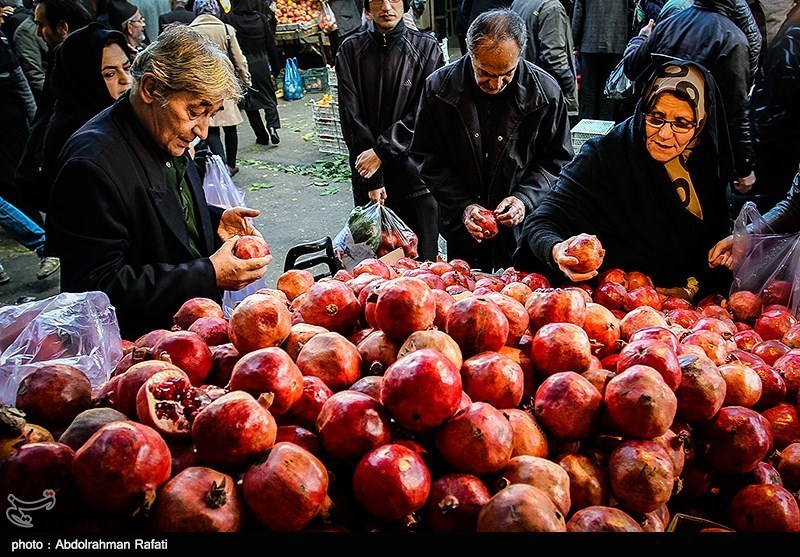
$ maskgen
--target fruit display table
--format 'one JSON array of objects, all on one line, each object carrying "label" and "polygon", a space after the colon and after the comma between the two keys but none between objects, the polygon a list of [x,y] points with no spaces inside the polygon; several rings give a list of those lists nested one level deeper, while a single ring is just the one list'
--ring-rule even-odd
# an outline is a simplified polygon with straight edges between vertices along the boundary
[{"label": "fruit display table", "polygon": [[312,51],[319,56],[323,61],[327,60],[324,47],[330,44],[327,36],[319,27],[317,20],[313,20],[308,22],[302,23],[278,24],[276,32],[276,44],[280,50],[282,46],[289,45],[299,45],[301,50],[307,49]]}]

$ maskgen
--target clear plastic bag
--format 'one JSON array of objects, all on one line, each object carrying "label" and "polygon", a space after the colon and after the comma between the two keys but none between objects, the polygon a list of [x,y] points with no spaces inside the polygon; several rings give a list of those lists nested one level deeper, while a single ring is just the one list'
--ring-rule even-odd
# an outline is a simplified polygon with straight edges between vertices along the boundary
[{"label": "clear plastic bag", "polygon": [[764,219],[753,202],[748,200],[743,206],[734,224],[732,255],[734,279],[729,293],[745,290],[761,296],[764,306],[776,303],[787,306],[795,316],[800,305],[800,232],[788,234],[775,233]]},{"label": "clear plastic bag", "polygon": [[45,299],[24,304],[0,307],[0,402],[11,405],[15,403],[18,386],[23,378],[46,362],[72,365],[85,373],[94,388],[107,382],[112,372],[123,356],[121,338],[115,311],[107,295],[99,290],[80,293],[62,293]]},{"label": "clear plastic bag", "polygon": [[372,257],[382,257],[397,248],[402,248],[406,257],[416,258],[418,238],[416,234],[389,208],[384,205],[370,203],[366,205],[354,207],[349,216],[346,224],[333,240],[334,253],[347,270],[351,270],[364,259]]},{"label": "clear plastic bag", "polygon": [[604,88],[604,93],[605,97],[615,100],[622,100],[632,97],[634,90],[634,86],[631,80],[624,74],[624,60],[621,60],[612,71],[606,81]]},{"label": "clear plastic bag", "polygon": [[335,14],[327,1],[323,1],[322,4],[323,8],[319,17],[318,26],[326,35],[338,29],[338,27]]}]

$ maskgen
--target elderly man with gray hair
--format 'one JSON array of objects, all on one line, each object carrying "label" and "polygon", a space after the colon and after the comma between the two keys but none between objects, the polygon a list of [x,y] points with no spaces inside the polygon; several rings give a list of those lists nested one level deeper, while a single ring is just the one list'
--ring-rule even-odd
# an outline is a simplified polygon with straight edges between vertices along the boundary
[{"label": "elderly man with gray hair", "polygon": [[206,204],[199,173],[186,151],[196,138],[206,139],[210,118],[221,109],[224,99],[240,96],[240,87],[226,53],[203,35],[183,24],[170,24],[156,40],[137,56],[131,69],[133,85],[130,91],[76,132],[61,151],[47,222],[47,235],[62,263],[61,290],[67,292],[104,291],[115,306],[123,338],[133,340],[154,329],[172,327],[172,317],[184,301],[196,296],[221,301],[222,290],[239,290],[264,275],[272,256],[241,260],[232,253],[235,240],[242,235],[261,235],[252,224],[259,211],[241,207],[225,209]]},{"label": "elderly man with gray hair", "polygon": [[[440,212],[440,231],[447,242],[447,257],[464,259],[474,268],[489,272],[510,266],[521,224],[550,189],[561,169],[573,156],[568,118],[568,107],[559,85],[554,78],[524,58],[526,43],[526,25],[519,15],[508,9],[497,9],[481,13],[468,28],[466,39],[468,54],[428,75],[417,111],[412,153],[419,162],[422,179],[438,201]],[[497,219],[499,233],[489,233],[489,221]]]}]

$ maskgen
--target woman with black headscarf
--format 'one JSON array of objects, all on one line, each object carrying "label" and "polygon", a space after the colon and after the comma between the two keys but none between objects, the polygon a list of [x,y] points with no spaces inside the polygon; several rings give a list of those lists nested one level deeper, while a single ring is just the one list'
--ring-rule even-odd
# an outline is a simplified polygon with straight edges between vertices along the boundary
[{"label": "woman with black headscarf", "polygon": [[[277,145],[280,141],[277,131],[281,126],[277,106],[277,99],[271,75],[277,78],[280,70],[279,57],[269,17],[265,14],[266,6],[262,0],[233,0],[230,12],[222,16],[223,21],[235,28],[241,49],[247,61],[252,80],[252,86],[254,90],[250,92],[248,106],[245,111],[256,138],[256,143],[263,145]],[[266,128],[261,116],[262,108],[265,114]]]},{"label": "woman with black headscarf", "polygon": [[132,53],[122,32],[108,29],[98,22],[94,22],[73,32],[55,49],[53,57],[54,63],[51,85],[55,101],[53,114],[44,137],[44,158],[43,169],[50,186],[56,178],[50,171],[56,168],[56,160],[62,148],[71,135],[97,114],[114,103],[131,85],[130,69]]},{"label": "woman with black headscarf", "polygon": [[685,61],[671,61],[656,69],[648,81],[634,115],[617,125],[607,135],[587,141],[572,161],[563,168],[555,186],[524,223],[514,260],[517,270],[536,270],[551,273],[555,280],[566,278],[574,282],[589,280],[599,272],[576,272],[577,259],[566,255],[565,248],[581,233],[597,236],[606,252],[600,270],[618,268],[646,273],[664,294],[691,299],[699,293],[727,292],[732,277],[720,269],[710,269],[707,258],[710,248],[730,230],[725,189],[732,176],[732,155],[717,87],[709,72],[700,65]]}]

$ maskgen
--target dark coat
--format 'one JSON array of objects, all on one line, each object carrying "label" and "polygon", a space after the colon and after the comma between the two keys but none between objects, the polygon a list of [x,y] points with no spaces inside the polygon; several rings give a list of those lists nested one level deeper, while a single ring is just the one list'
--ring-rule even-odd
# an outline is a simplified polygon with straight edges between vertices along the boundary
[{"label": "dark coat", "polygon": [[[354,188],[365,197],[368,190],[386,187],[390,196],[402,199],[427,190],[420,177],[418,169],[409,155],[417,107],[425,80],[432,72],[444,65],[443,54],[439,44],[433,35],[409,29],[401,21],[388,38],[373,29],[362,31],[347,38],[337,51],[336,64],[341,125],[344,138],[349,150]],[[363,179],[355,170],[355,162],[358,155],[372,147],[382,162],[382,168],[370,179]]]},{"label": "dark coat", "polygon": [[640,36],[633,37],[625,50],[624,59],[625,74],[632,79],[639,80],[646,78],[652,63],[659,55],[678,59],[694,61],[710,71],[721,91],[734,154],[736,177],[746,177],[753,169],[753,151],[750,128],[748,85],[751,81],[748,42],[744,32],[736,26],[727,14],[735,8],[736,0],[695,0],[694,5],[656,24],[651,35],[647,38]]},{"label": "dark coat", "polygon": [[418,110],[412,150],[420,165],[421,176],[439,203],[443,237],[448,241],[448,258],[459,257],[475,262],[488,257],[495,268],[508,266],[516,243],[515,236],[518,226],[513,231],[501,226],[501,233],[493,239],[476,242],[465,229],[461,215],[468,205],[476,203],[492,211],[504,197],[513,195],[520,199],[529,213],[537,206],[553,184],[562,167],[573,155],[565,100],[558,84],[552,77],[526,60],[521,60],[513,81],[503,93],[509,96],[494,120],[498,137],[494,147],[498,162],[489,175],[485,175],[482,153],[483,144],[478,112],[474,98],[480,92],[475,85],[470,56],[466,55],[436,71],[427,79]]},{"label": "dark coat", "polygon": [[179,23],[190,24],[196,17],[193,11],[189,11],[184,6],[179,6],[171,11],[160,15],[158,19],[158,29],[160,34],[167,25],[171,23]]},{"label": "dark coat", "polygon": [[236,30],[238,42],[247,61],[254,91],[250,92],[248,109],[255,110],[267,108],[274,102],[274,89],[270,76],[278,77],[281,69],[279,55],[269,17],[264,12],[252,10],[239,12],[232,11],[221,16],[222,21],[230,25]]},{"label": "dark coat", "polygon": [[207,297],[221,303],[221,296],[209,256],[221,245],[216,232],[223,209],[206,204],[200,179],[193,163],[187,165],[187,177],[195,203],[201,258],[195,258],[190,250],[182,210],[175,191],[167,183],[164,164],[171,159],[157,148],[137,120],[127,95],[92,119],[68,141],[59,160],[59,171],[53,188],[47,222],[47,238],[61,259],[61,290],[67,292],[104,291],[115,306],[123,338],[134,340],[144,333],[157,328],[171,328],[173,315],[186,300],[192,297]]},{"label": "dark coat", "polygon": [[655,161],[645,148],[643,110],[641,100],[633,116],[618,124],[606,135],[588,140],[570,164],[565,166],[554,188],[524,223],[519,247],[514,256],[514,265],[518,270],[551,273],[554,279],[566,280],[551,257],[554,244],[581,233],[596,234],[606,251],[602,269],[621,268],[626,271],[638,270],[650,276],[658,287],[683,287],[691,275],[698,278],[703,288],[703,276],[708,273],[707,254],[714,244],[730,232],[725,192],[731,169],[731,156],[726,127],[719,113],[720,96],[714,94],[713,78],[707,77],[710,88],[708,118],[697,145],[688,159],[688,168],[703,211],[703,220],[699,219],[683,207],[663,165]]},{"label": "dark coat", "polygon": [[329,4],[335,16],[337,24],[337,29],[340,40],[361,29],[362,27],[362,20],[363,2],[356,0],[330,0]]}]

